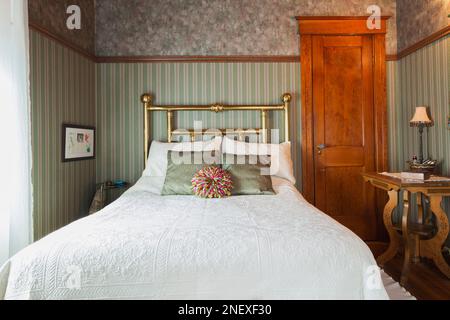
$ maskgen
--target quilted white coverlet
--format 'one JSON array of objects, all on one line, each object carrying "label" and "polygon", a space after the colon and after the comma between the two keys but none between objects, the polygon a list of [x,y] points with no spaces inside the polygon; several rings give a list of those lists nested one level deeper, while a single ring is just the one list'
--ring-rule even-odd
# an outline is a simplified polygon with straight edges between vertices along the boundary
[{"label": "quilted white coverlet", "polygon": [[26,248],[10,259],[0,270],[0,298],[7,299],[387,299],[386,290],[373,279],[373,267],[376,263],[368,247],[353,233],[307,203],[292,185],[280,179],[273,179],[277,196],[244,196],[218,200],[204,200],[189,196],[176,196],[162,197],[151,192],[150,178],[144,177],[118,200],[98,213],[73,223],[55,232]]}]

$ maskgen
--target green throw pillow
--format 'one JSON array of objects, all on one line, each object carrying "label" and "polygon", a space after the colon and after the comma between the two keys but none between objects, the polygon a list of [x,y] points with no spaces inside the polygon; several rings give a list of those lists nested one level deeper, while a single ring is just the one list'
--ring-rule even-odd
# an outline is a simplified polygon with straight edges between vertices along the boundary
[{"label": "green throw pillow", "polygon": [[222,168],[230,172],[232,177],[233,184],[232,195],[273,195],[275,193],[272,187],[272,183],[270,175],[261,175],[261,169],[269,170],[270,166],[269,164],[262,164],[255,156],[241,155],[235,155],[225,154],[223,160]]},{"label": "green throw pillow", "polygon": [[196,172],[206,166],[213,164],[218,164],[220,161],[220,157],[218,156],[218,152],[214,151],[200,152],[192,152],[186,151],[182,152],[176,151],[169,151],[167,156],[168,158],[167,172],[163,188],[161,194],[164,195],[191,195],[193,194],[191,181]]}]

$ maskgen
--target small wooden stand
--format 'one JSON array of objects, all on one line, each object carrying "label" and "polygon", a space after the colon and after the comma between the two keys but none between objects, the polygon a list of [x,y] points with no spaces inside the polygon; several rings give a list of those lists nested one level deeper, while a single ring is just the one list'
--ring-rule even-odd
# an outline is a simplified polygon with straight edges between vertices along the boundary
[{"label": "small wooden stand", "polygon": [[[444,258],[442,251],[443,246],[449,234],[449,225],[448,218],[441,206],[442,198],[450,195],[450,182],[433,182],[413,183],[405,182],[399,179],[376,173],[363,173],[364,180],[370,182],[373,186],[388,191],[389,200],[384,209],[383,219],[390,238],[390,243],[387,251],[377,258],[377,262],[381,267],[395,256],[399,250],[402,238],[405,245],[404,256],[404,262],[400,284],[404,285],[407,281],[410,263],[420,261],[421,256],[431,259],[442,273],[450,279],[450,267]],[[393,223],[393,212],[396,207],[399,215],[402,217],[401,224],[397,225]],[[415,202],[417,206],[417,219],[413,220],[411,216],[411,207]],[[434,226],[431,220],[432,214],[436,217]]]}]

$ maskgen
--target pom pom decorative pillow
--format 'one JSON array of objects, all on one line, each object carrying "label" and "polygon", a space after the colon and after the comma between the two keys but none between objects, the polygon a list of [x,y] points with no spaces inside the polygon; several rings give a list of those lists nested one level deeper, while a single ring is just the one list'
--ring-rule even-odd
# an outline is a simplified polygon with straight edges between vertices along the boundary
[{"label": "pom pom decorative pillow", "polygon": [[193,193],[198,196],[204,198],[222,198],[230,196],[233,186],[232,182],[231,175],[228,171],[224,170],[219,167],[215,166],[207,166],[198,171],[191,180]]}]

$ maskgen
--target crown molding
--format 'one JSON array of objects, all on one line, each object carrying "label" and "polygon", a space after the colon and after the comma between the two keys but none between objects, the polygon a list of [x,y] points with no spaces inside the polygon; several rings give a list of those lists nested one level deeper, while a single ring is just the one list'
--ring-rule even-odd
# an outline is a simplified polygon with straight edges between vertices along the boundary
[{"label": "crown molding", "polygon": [[384,60],[389,61],[397,61],[398,59],[397,55],[395,54],[391,55],[386,55],[386,59]]},{"label": "crown molding", "polygon": [[292,55],[287,56],[273,55],[211,55],[205,56],[199,55],[191,56],[185,55],[187,56],[125,56],[109,57],[101,56],[97,57],[97,63],[155,63],[168,62],[177,63],[196,62],[219,63],[242,62],[300,62],[300,56]]},{"label": "crown molding", "polygon": [[[185,56],[184,55],[176,56],[97,56],[54,33],[35,23],[30,21],[29,24],[30,29],[36,31],[70,49],[80,54],[90,60],[97,63],[154,63],[169,62],[174,63],[205,62],[214,63],[247,62],[300,62],[300,55],[247,55],[213,55],[203,56],[199,55]],[[396,54],[386,55],[386,61],[396,61],[404,58],[428,45],[445,37],[450,34],[450,25],[449,25]],[[308,16],[306,17],[296,17],[297,19],[310,20],[316,20],[322,18],[331,20],[337,17],[318,17]],[[366,17],[350,17],[342,17],[348,20],[359,20]],[[385,19],[390,18],[386,16]]]},{"label": "crown molding", "polygon": [[445,37],[449,34],[450,34],[450,25],[449,25],[425,38],[421,40],[409,47],[399,52],[396,56],[396,60],[398,60],[402,59],[415,52]]},{"label": "crown molding", "polygon": [[[365,16],[295,16],[296,20],[366,20],[372,16],[367,15]],[[380,17],[383,20],[387,20],[391,18],[391,16],[389,15],[384,15]]]},{"label": "crown molding", "polygon": [[29,21],[29,27],[30,29],[38,32],[55,41],[64,46],[78,53],[88,59],[94,62],[96,62],[96,56],[87,50],[81,47],[74,44],[60,36],[33,22]]}]

